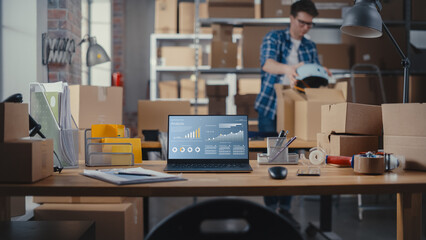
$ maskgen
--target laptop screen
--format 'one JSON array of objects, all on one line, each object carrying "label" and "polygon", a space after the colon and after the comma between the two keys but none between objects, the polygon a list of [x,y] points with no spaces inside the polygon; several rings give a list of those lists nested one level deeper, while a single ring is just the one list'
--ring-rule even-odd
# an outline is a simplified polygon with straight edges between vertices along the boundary
[{"label": "laptop screen", "polygon": [[218,116],[206,115],[193,115],[189,116],[169,116],[168,125],[168,159],[248,159],[248,123],[247,116],[235,115]]}]

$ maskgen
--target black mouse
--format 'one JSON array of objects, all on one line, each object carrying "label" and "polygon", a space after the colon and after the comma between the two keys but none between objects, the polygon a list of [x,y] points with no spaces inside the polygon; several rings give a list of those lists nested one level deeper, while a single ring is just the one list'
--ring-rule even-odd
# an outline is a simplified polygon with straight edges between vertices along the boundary
[{"label": "black mouse", "polygon": [[270,167],[268,170],[268,172],[271,178],[276,179],[285,179],[287,175],[287,168],[280,166],[273,166],[275,167]]}]

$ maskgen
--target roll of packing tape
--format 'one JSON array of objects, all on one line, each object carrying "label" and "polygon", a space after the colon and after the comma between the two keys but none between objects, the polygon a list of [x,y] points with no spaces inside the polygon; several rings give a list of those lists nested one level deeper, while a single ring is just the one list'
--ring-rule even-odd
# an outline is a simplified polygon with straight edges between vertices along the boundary
[{"label": "roll of packing tape", "polygon": [[354,155],[353,164],[354,172],[364,174],[383,174],[386,170],[385,161],[383,156],[379,155],[366,156],[364,155]]},{"label": "roll of packing tape", "polygon": [[311,164],[316,165],[320,165],[324,163],[326,158],[326,154],[322,149],[316,148],[314,148],[310,150],[309,159],[311,163]]}]

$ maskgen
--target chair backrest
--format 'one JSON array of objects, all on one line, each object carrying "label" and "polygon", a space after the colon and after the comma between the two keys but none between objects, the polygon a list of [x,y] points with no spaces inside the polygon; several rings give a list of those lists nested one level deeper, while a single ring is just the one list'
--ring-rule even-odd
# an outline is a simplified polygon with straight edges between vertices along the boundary
[{"label": "chair backrest", "polygon": [[[301,234],[295,229],[282,217],[271,210],[259,204],[246,200],[234,198],[219,198],[198,203],[189,206],[174,213],[166,218],[150,231],[145,239],[151,240],[164,239],[186,239],[188,240],[195,239],[199,240],[204,239],[220,239],[222,240],[231,239],[235,240],[240,239],[296,239],[302,239]],[[239,231],[225,231],[219,232],[203,230],[203,224],[209,222],[215,222],[221,220],[242,220],[246,223],[244,228]]]}]

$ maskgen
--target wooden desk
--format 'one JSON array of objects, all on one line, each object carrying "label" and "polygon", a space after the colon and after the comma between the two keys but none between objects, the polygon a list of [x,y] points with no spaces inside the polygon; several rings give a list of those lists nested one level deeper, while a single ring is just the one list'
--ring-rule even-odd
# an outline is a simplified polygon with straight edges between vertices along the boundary
[{"label": "wooden desk", "polygon": [[[289,173],[286,180],[272,180],[267,173],[268,165],[258,165],[256,161],[250,161],[254,171],[250,173],[192,173],[182,174],[188,181],[164,182],[119,186],[83,176],[78,173],[83,172],[83,167],[76,169],[66,169],[60,174],[56,173],[52,176],[33,184],[0,184],[0,220],[10,220],[10,196],[120,196],[139,197],[162,196],[229,196],[304,195],[359,194],[380,194],[397,193],[397,233],[398,239],[421,239],[421,193],[426,191],[426,172],[408,171],[399,170],[382,175],[356,175],[351,168],[342,168],[326,167],[322,169],[321,176],[317,177],[296,177],[297,166],[287,166]],[[162,171],[165,165],[166,161],[145,161],[141,166],[145,168]]]}]

